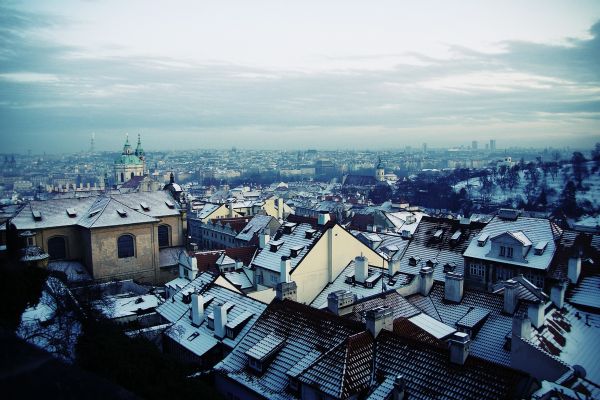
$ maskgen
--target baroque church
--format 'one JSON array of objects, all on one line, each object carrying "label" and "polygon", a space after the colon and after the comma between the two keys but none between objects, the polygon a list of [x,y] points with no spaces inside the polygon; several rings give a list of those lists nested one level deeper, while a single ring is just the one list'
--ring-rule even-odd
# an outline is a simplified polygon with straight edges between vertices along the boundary
[{"label": "baroque church", "polygon": [[138,134],[137,146],[134,152],[129,142],[129,137],[127,136],[123,151],[120,157],[115,160],[114,165],[114,178],[117,185],[121,185],[127,182],[137,176],[143,177],[146,171],[145,164],[145,157],[143,148],[142,148],[140,135]]}]

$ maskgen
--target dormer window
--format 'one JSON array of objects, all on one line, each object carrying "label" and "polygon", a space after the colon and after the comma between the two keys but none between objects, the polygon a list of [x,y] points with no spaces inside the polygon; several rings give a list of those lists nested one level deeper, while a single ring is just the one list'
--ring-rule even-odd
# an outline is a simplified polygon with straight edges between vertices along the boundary
[{"label": "dormer window", "polygon": [[535,247],[535,255],[542,255],[544,252],[548,244],[548,241],[540,241]]},{"label": "dormer window", "polygon": [[121,208],[116,210],[120,217],[123,218],[127,217],[127,212],[123,209]]},{"label": "dormer window", "polygon": [[290,257],[294,258],[298,256],[302,251],[304,248],[304,246],[295,246],[290,249]]},{"label": "dormer window", "polygon": [[486,245],[488,238],[489,240],[489,235],[486,233],[484,233],[480,235],[477,241],[477,245],[480,247],[482,247]]},{"label": "dormer window", "polygon": [[166,204],[168,208],[173,209],[175,208],[175,206],[173,202],[169,200],[166,200],[165,203]]},{"label": "dormer window", "polygon": [[66,211],[67,215],[71,218],[73,218],[77,216],[77,214],[75,208],[67,208]]},{"label": "dormer window", "polygon": [[42,215],[40,211],[35,210],[31,212],[35,221],[41,221],[42,219]]},{"label": "dormer window", "polygon": [[305,233],[305,238],[308,239],[312,239],[314,236],[316,232],[316,230],[312,229],[308,229]]},{"label": "dormer window", "polygon": [[150,211],[150,209],[149,205],[145,202],[140,202],[140,205],[144,212],[145,211],[147,212]]},{"label": "dormer window", "polygon": [[443,230],[441,228],[434,233],[433,238],[436,242],[437,241],[441,240],[443,234]]},{"label": "dormer window", "polygon": [[410,257],[409,260],[409,265],[414,266],[418,265],[417,264],[420,260],[420,258],[418,257]]}]

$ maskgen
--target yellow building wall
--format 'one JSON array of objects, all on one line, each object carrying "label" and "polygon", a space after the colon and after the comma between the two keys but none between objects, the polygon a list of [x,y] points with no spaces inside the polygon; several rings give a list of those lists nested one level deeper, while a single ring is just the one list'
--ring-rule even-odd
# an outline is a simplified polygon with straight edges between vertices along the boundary
[{"label": "yellow building wall", "polygon": [[155,237],[158,238],[158,225],[162,225],[165,224],[170,226],[171,238],[170,246],[174,247],[181,246],[185,245],[185,237],[183,227],[183,222],[180,216],[169,216],[165,217],[160,217],[161,222],[155,226]]},{"label": "yellow building wall", "polygon": [[230,214],[230,210],[225,206],[227,205],[222,205],[218,208],[211,214],[207,217],[202,219],[201,222],[206,223],[211,220],[214,219],[224,218],[237,217],[244,216],[234,211],[233,210],[233,215]]},{"label": "yellow building wall", "polygon": [[66,241],[66,260],[79,260],[84,258],[84,253],[81,244],[81,230],[75,226],[67,226],[65,227],[61,227],[38,230],[35,238],[36,242],[36,245],[43,249],[47,254],[48,250],[48,240],[56,236],[63,236]]},{"label": "yellow building wall", "polygon": [[[114,227],[92,229],[90,238],[92,258],[91,270],[94,279],[136,279],[143,282],[154,283],[158,278],[158,246],[156,232],[156,224],[140,224]],[[132,234],[135,238],[135,257],[123,258],[118,258],[117,245],[117,238],[123,234]]]},{"label": "yellow building wall", "polygon": [[328,283],[332,282],[355,257],[362,255],[368,258],[369,265],[387,268],[387,262],[377,253],[361,242],[339,225],[335,225],[324,234],[300,263],[291,273],[291,279],[297,283],[297,301],[303,303],[310,303],[323,290]]}]

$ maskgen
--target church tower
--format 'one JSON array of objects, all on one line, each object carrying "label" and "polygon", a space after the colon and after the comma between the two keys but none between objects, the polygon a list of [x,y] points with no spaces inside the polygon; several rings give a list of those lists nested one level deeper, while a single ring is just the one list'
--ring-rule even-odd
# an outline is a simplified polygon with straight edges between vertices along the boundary
[{"label": "church tower", "polygon": [[135,176],[143,176],[145,171],[145,165],[144,152],[141,146],[141,140],[138,134],[138,144],[135,153],[129,143],[129,139],[127,135],[125,144],[121,156],[114,161],[114,177],[117,185],[122,185],[131,179]]},{"label": "church tower", "polygon": [[378,182],[383,182],[384,180],[384,178],[385,172],[384,167],[380,157],[379,157],[377,167],[376,165],[375,177]]}]

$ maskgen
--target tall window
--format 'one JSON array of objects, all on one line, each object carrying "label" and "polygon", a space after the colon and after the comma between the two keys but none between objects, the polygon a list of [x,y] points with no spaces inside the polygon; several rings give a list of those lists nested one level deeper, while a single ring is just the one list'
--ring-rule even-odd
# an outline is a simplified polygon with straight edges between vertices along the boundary
[{"label": "tall window", "polygon": [[131,172],[131,178],[135,177],[134,176],[134,172]]},{"label": "tall window", "polygon": [[500,256],[505,256],[506,252],[506,247],[504,246],[500,246]]},{"label": "tall window", "polygon": [[512,258],[513,256],[513,249],[512,247],[508,247],[507,250],[507,256],[508,258]]},{"label": "tall window", "polygon": [[66,239],[62,236],[56,236],[48,239],[48,251],[51,260],[57,260],[66,259]]},{"label": "tall window", "polygon": [[118,237],[117,241],[118,251],[118,258],[122,258],[135,257],[135,241],[134,236],[129,234],[125,234]]},{"label": "tall window", "polygon": [[472,277],[476,277],[483,278],[485,273],[485,268],[483,265],[477,264],[472,263],[471,265],[470,263],[470,274]]},{"label": "tall window", "polygon": [[159,247],[166,247],[170,246],[170,229],[169,225],[159,225],[158,228],[158,237]]},{"label": "tall window", "polygon": [[120,178],[121,183],[122,182],[124,182],[124,175],[122,172],[120,175],[121,180]]}]

